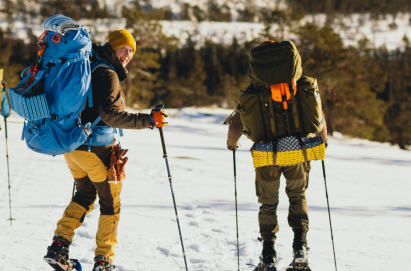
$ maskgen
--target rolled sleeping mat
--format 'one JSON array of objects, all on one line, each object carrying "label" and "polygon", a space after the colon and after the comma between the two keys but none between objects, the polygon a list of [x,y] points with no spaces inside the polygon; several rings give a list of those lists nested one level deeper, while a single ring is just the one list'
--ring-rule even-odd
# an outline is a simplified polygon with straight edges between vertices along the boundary
[{"label": "rolled sleeping mat", "polygon": [[[268,143],[255,143],[251,150],[253,159],[254,166],[255,168],[260,167],[276,165],[277,166],[293,166],[305,162],[303,150],[299,139],[295,136],[289,136],[280,139],[275,143],[272,142]],[[311,137],[303,137],[301,141],[305,146],[307,157],[307,161],[320,160],[324,161],[325,157],[325,144],[321,136]],[[275,161],[272,160],[275,156]]]}]

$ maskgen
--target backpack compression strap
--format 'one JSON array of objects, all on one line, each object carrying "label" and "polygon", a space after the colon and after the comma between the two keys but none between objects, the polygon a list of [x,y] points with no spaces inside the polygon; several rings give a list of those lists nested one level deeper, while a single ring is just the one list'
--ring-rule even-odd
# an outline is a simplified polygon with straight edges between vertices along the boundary
[{"label": "backpack compression strap", "polygon": [[275,117],[273,108],[272,91],[270,88],[269,95],[269,99],[268,97],[269,103],[270,115],[271,126],[272,134],[275,138],[276,134],[275,123]]},{"label": "backpack compression strap", "polygon": [[[269,99],[268,97],[269,103],[270,114],[271,116],[270,118],[271,122],[271,126],[273,137],[275,138],[272,143],[273,143],[273,153],[272,157],[273,161],[273,165],[275,164],[277,157],[277,141],[275,125],[275,117],[273,107],[273,103],[272,98],[271,87],[269,93]],[[274,172],[272,171],[275,169],[270,170],[270,174],[273,178],[274,177]],[[276,175],[278,173],[276,172],[275,172]]]},{"label": "backpack compression strap", "polygon": [[299,123],[300,125],[299,120],[297,108],[296,99],[295,97],[296,89],[295,90],[292,83],[289,83],[289,87],[291,96],[292,107],[295,130],[296,131],[298,132],[300,128]]},{"label": "backpack compression strap", "polygon": [[84,61],[88,59],[88,55],[73,59],[56,59],[53,61],[49,61],[49,63],[59,64],[63,64],[63,65],[60,69],[57,75],[54,79],[51,85],[52,88],[56,87],[57,81],[60,76],[65,69],[72,63],[74,63]]}]

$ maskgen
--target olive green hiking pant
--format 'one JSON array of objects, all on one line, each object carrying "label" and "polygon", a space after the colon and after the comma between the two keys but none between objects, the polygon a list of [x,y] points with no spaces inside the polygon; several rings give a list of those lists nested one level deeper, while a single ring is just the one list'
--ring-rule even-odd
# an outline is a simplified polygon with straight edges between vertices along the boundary
[{"label": "olive green hiking pant", "polygon": [[259,223],[261,238],[265,241],[274,241],[276,237],[275,234],[279,232],[279,227],[276,214],[279,201],[279,196],[280,178],[282,172],[286,180],[286,193],[289,199],[289,203],[288,224],[294,231],[298,229],[303,229],[308,232],[308,226],[309,226],[307,201],[304,194],[308,184],[308,173],[305,172],[302,164],[284,167],[270,166],[256,168],[256,193],[258,198],[258,202],[262,204],[260,208],[259,217]]}]

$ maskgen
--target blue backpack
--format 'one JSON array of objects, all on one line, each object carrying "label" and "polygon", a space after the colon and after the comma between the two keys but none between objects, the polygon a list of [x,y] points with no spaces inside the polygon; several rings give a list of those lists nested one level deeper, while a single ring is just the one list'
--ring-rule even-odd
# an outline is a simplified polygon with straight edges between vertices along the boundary
[{"label": "blue backpack", "polygon": [[71,19],[62,15],[55,15],[45,21],[42,25],[45,31],[39,39],[39,44],[45,50],[40,50],[38,60],[35,66],[30,66],[21,73],[23,78],[16,88],[9,89],[10,107],[25,119],[22,138],[30,149],[37,152],[50,155],[57,155],[71,152],[87,141],[93,127],[81,123],[80,114],[84,109],[87,96],[90,108],[92,106],[91,75],[90,57],[92,53],[90,37],[86,29]]}]

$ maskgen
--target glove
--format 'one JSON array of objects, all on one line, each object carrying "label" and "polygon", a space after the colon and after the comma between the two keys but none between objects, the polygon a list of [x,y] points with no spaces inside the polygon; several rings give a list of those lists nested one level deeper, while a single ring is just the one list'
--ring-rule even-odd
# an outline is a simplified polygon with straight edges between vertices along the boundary
[{"label": "glove", "polygon": [[227,142],[227,148],[230,150],[234,150],[238,149],[239,141],[239,139],[235,139],[228,137]]},{"label": "glove", "polygon": [[160,128],[158,127],[162,127],[168,125],[168,122],[165,122],[165,117],[168,117],[168,114],[163,110],[159,110],[161,111],[152,111],[151,113],[148,117],[148,127],[152,129],[155,127]]},{"label": "glove", "polygon": [[128,151],[128,149],[120,149],[120,145],[118,144],[114,146],[110,160],[110,174],[109,181],[114,182],[120,181],[124,181],[127,178],[124,167],[128,160],[128,157],[124,157]]}]

